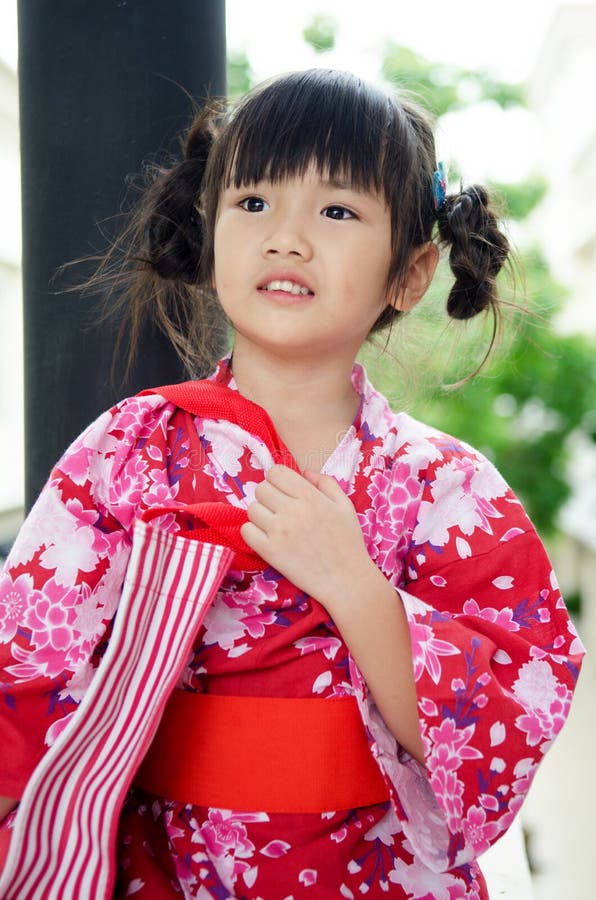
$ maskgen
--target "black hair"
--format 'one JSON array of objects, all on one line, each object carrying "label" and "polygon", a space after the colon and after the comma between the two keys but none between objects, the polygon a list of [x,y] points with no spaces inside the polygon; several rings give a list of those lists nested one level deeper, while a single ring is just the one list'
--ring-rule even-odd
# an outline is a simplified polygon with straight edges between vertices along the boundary
[{"label": "black hair", "polygon": [[[348,72],[316,69],[276,77],[254,89],[233,106],[217,103],[206,104],[197,114],[182,141],[183,159],[175,166],[157,173],[143,198],[127,234],[125,256],[115,281],[126,286],[120,300],[135,333],[147,312],[172,341],[191,372],[204,367],[210,353],[207,318],[212,312],[213,237],[221,191],[230,186],[250,185],[264,178],[276,181],[304,173],[312,164],[327,177],[342,177],[358,188],[373,189],[383,195],[390,213],[392,257],[386,286],[398,291],[405,276],[411,250],[438,236],[440,242],[450,246],[450,263],[455,279],[446,307],[452,318],[467,319],[488,308],[498,317],[496,278],[509,253],[509,244],[500,229],[486,188],[476,185],[447,196],[439,205],[433,193],[433,175],[437,167],[432,120],[418,104],[373,86]],[[390,324],[399,313],[389,304],[371,329],[377,331]]]}]

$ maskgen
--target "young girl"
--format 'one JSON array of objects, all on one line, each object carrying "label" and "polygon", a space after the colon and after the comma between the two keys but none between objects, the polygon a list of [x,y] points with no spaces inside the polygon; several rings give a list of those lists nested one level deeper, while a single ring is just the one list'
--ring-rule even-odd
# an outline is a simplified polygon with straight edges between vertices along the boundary
[{"label": "young girl", "polygon": [[154,389],[121,402],[91,425],[61,458],[14,545],[0,584],[3,679],[1,783],[5,815],[5,843],[13,835],[0,892],[6,898],[189,897],[212,898],[384,897],[453,900],[488,897],[477,858],[511,825],[543,755],[564,723],[583,652],[540,541],[518,501],[489,462],[465,444],[388,407],[354,358],[365,339],[419,303],[433,277],[440,241],[449,245],[454,280],[448,312],[460,320],[497,307],[494,281],[509,252],[483,188],[475,186],[448,196],[424,113],[342,72],[315,70],[281,77],[254,91],[226,116],[204,110],[187,134],[184,162],[158,178],[145,199],[129,260],[137,277],[127,295],[136,325],[148,307],[187,360],[204,359],[204,333],[196,325],[215,295],[234,328],[233,350],[206,381]]}]

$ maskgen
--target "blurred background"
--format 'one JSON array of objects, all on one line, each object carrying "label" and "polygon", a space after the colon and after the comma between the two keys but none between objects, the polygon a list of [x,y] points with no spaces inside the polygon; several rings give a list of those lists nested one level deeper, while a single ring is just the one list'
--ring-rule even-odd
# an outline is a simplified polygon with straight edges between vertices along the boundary
[{"label": "blurred background", "polygon": [[[490,341],[490,327],[447,322],[443,306],[448,277],[444,265],[426,302],[390,336],[387,356],[380,357],[381,345],[370,345],[362,354],[373,381],[399,406],[480,448],[490,456],[520,496],[548,546],[566,596],[588,647],[596,647],[596,303],[593,286],[596,274],[596,2],[575,2],[502,0],[498,5],[463,0],[402,4],[372,0],[365,3],[304,0],[294,5],[266,0],[226,0],[228,92],[236,97],[263,79],[282,71],[313,66],[346,68],[383,85],[414,92],[436,117],[439,154],[447,166],[452,191],[461,183],[489,183],[501,198],[507,230],[518,251],[519,265],[514,279],[504,277],[501,291],[510,305],[504,339],[482,374],[457,389],[452,388],[480,364]],[[0,217],[0,466],[0,553],[9,546],[22,515],[24,478],[19,149],[16,0],[3,0],[0,10],[0,182],[4,216]],[[595,873],[591,813],[596,796],[590,749],[596,733],[593,697],[594,678],[590,663],[581,681],[570,722],[538,776],[524,819],[536,899],[592,897]]]}]

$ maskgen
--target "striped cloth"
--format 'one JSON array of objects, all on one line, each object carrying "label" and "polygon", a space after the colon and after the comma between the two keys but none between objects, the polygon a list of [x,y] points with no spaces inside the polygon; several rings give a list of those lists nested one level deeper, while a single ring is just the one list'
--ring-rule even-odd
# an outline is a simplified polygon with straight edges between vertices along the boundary
[{"label": "striped cloth", "polygon": [[0,897],[4,900],[102,900],[112,897],[115,878],[115,847],[120,811],[132,779],[155,734],[166,703],[186,663],[205,614],[234,556],[232,549],[166,533],[142,520],[135,523],[132,552],[110,644],[88,691],[72,719],[32,774],[19,808],[7,861],[0,882]]}]

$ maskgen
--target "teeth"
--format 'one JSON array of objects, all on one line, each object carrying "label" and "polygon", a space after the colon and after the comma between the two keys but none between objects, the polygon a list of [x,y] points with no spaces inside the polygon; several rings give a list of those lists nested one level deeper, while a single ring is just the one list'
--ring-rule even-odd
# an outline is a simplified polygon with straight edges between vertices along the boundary
[{"label": "teeth", "polygon": [[296,295],[307,295],[311,292],[307,288],[299,285],[287,280],[282,281],[278,280],[274,280],[264,286],[265,290],[275,291],[279,290]]}]

